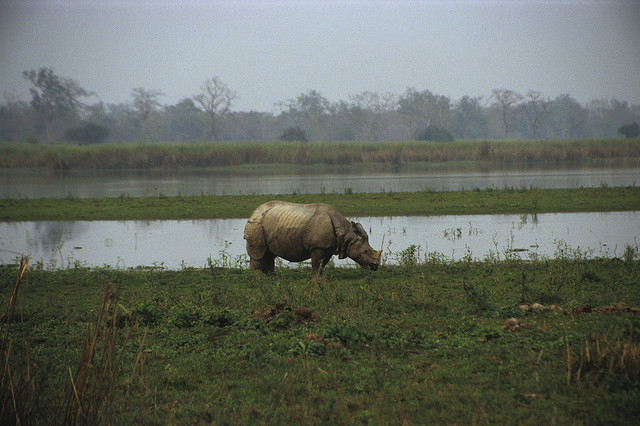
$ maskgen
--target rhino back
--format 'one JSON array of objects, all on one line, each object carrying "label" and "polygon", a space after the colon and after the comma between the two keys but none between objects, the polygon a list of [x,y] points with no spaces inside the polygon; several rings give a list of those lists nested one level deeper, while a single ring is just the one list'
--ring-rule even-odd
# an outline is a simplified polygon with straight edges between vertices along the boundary
[{"label": "rhino back", "polygon": [[[331,220],[324,210],[323,205],[315,204],[299,204],[280,202],[272,204],[262,217],[262,223],[269,250],[276,255],[290,261],[301,261],[309,258],[311,249],[309,235],[317,232],[333,238],[332,229],[327,229],[326,222],[330,227]],[[312,245],[317,243],[313,240]]]}]

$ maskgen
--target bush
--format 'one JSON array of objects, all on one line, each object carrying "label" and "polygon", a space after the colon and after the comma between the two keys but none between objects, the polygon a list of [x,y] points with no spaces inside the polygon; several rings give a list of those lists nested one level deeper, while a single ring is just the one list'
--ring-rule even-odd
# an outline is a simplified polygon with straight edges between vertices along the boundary
[{"label": "bush", "polygon": [[632,122],[634,123],[627,124],[622,126],[617,129],[617,132],[623,135],[628,138],[634,138],[639,136],[640,134],[640,127],[637,122]]},{"label": "bush", "polygon": [[422,130],[417,132],[415,138],[417,140],[427,141],[444,142],[449,142],[454,140],[451,134],[447,130],[440,128],[436,126],[431,125],[426,128]]},{"label": "bush", "polygon": [[105,126],[89,122],[79,126],[70,128],[65,131],[65,138],[67,141],[80,143],[93,144],[104,142],[109,134],[109,129]]},{"label": "bush", "polygon": [[141,325],[147,326],[152,325],[159,321],[163,315],[163,310],[151,302],[141,301],[136,303],[131,310],[131,313],[137,318]]},{"label": "bush", "polygon": [[301,127],[295,126],[297,127],[288,127],[280,137],[280,141],[281,140],[292,142],[296,141],[299,142],[307,142],[307,136],[305,131]]}]

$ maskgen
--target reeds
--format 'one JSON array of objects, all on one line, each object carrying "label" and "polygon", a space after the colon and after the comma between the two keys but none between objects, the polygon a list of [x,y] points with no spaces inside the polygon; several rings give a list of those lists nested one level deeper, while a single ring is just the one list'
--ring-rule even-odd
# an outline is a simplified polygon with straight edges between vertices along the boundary
[{"label": "reeds", "polygon": [[640,159],[640,141],[635,139],[579,140],[537,141],[493,141],[481,140],[440,143],[416,141],[392,142],[333,142],[311,143],[267,142],[232,142],[184,144],[161,143],[149,145],[123,145],[110,144],[89,146],[59,145],[36,146],[23,144],[0,144],[0,168],[37,167],[56,169],[141,169],[164,168],[197,168],[235,166],[249,164],[342,165],[365,164],[398,164],[428,162],[471,161],[489,161],[501,163],[519,163],[561,161],[575,162],[596,159]]}]

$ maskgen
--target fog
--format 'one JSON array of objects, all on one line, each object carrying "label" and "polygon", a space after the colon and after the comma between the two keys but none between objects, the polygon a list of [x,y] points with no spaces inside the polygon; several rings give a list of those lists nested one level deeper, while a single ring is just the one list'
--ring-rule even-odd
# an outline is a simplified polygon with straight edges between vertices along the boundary
[{"label": "fog", "polygon": [[73,79],[107,103],[131,102],[131,88],[138,87],[165,92],[162,102],[172,104],[197,93],[203,81],[217,75],[238,95],[233,110],[275,111],[274,104],[313,89],[333,101],[364,91],[402,93],[409,87],[428,90],[456,99],[462,96],[488,96],[494,88],[507,88],[522,92],[537,90],[552,98],[566,92],[580,101],[614,97],[637,105],[640,101],[640,2],[634,1],[322,1],[96,1],[88,0],[52,1],[0,1],[0,91],[7,97],[29,100],[28,84],[21,72],[49,65],[59,75]]}]

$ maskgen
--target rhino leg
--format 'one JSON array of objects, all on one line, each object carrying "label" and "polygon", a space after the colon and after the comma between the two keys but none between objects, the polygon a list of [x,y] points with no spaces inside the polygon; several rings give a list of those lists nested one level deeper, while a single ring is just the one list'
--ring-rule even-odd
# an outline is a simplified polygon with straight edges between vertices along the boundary
[{"label": "rhino leg", "polygon": [[323,249],[315,249],[311,251],[312,273],[312,281],[318,281],[323,271],[324,266],[328,263],[333,255],[333,253]]},{"label": "rhino leg", "polygon": [[267,253],[260,259],[250,258],[250,262],[249,267],[250,270],[258,270],[266,274],[274,274],[275,258],[271,253]]}]

